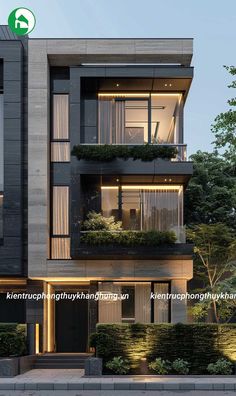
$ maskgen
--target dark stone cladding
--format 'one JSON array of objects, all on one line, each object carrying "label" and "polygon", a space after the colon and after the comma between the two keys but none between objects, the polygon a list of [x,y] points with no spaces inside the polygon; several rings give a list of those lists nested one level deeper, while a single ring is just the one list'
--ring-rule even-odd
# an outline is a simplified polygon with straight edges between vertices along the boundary
[{"label": "dark stone cladding", "polygon": [[24,245],[28,246],[24,237],[26,234],[26,219],[24,225],[24,218],[27,219],[27,207],[24,203],[24,193],[27,189],[27,82],[27,37],[21,39],[11,35],[4,26],[4,35],[1,29],[0,42],[0,58],[3,63],[3,82],[4,104],[4,195],[3,218],[3,232],[4,236],[2,245],[0,247],[0,276],[22,276],[26,275],[26,257],[24,254]]}]

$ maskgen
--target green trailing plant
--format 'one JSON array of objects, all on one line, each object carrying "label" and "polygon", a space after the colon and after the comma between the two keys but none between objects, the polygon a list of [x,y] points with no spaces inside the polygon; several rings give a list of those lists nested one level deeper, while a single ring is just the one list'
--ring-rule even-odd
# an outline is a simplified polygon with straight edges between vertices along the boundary
[{"label": "green trailing plant", "polygon": [[71,155],[78,157],[76,158],[79,160],[96,161],[107,162],[111,161],[117,158],[121,158],[125,160],[129,158],[133,158],[133,160],[150,161],[158,158],[167,159],[171,159],[176,157],[178,151],[176,147],[170,146],[161,146],[149,144],[136,146],[116,145],[78,145],[73,147]]},{"label": "green trailing plant", "polygon": [[118,231],[122,230],[122,222],[120,221],[116,222],[114,216],[106,217],[102,216],[102,214],[94,211],[92,211],[87,214],[87,219],[83,222],[82,226],[82,230],[97,231],[101,230],[114,231]]},{"label": "green trailing plant", "polygon": [[187,361],[180,358],[179,358],[175,360],[174,361],[172,364],[172,368],[177,374],[181,374],[185,375],[189,373],[189,369],[190,365]]},{"label": "green trailing plant", "polygon": [[211,363],[207,366],[207,370],[210,374],[215,375],[231,375],[233,370],[233,366],[231,362],[227,360],[222,358],[223,359],[218,359],[215,363]]},{"label": "green trailing plant", "polygon": [[95,246],[108,245],[133,246],[156,246],[174,244],[176,241],[176,234],[172,231],[123,231],[119,232],[101,231],[89,231],[81,236],[81,242],[88,245]]},{"label": "green trailing plant", "polygon": [[106,364],[106,368],[107,368],[116,374],[120,375],[124,375],[128,373],[130,369],[130,365],[128,360],[126,359],[124,359],[120,356],[116,357],[115,356],[112,360],[107,362]]},{"label": "green trailing plant", "polygon": [[167,360],[161,359],[160,357],[158,358],[157,358],[152,362],[149,363],[149,369],[157,374],[161,375],[165,375],[169,373],[171,370],[171,363]]}]

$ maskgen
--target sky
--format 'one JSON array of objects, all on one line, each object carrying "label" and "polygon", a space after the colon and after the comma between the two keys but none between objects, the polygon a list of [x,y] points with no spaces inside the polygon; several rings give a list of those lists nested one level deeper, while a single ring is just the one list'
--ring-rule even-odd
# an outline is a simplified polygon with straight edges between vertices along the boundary
[{"label": "sky", "polygon": [[227,100],[235,95],[227,86],[232,79],[222,65],[236,65],[236,0],[120,0],[116,1],[108,0],[14,0],[0,0],[0,24],[7,24],[8,16],[13,9],[19,7],[31,8],[36,17],[36,26],[30,37],[66,38],[70,37],[83,38],[140,38],[194,38],[194,55],[192,63],[194,67],[194,78],[185,107],[185,141],[188,145],[188,156],[198,150],[211,151],[213,147],[211,143],[215,138],[211,131],[211,125],[218,114],[228,109]]}]

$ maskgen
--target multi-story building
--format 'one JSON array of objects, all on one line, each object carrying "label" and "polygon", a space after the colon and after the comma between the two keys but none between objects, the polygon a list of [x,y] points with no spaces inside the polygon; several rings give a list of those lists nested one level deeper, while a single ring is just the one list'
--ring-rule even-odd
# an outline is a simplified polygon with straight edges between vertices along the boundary
[{"label": "multi-story building", "polygon": [[[183,220],[184,204],[184,192],[192,173],[192,163],[187,160],[183,129],[183,110],[193,76],[192,60],[192,39],[30,39],[23,41],[9,35],[7,28],[3,27],[0,44],[0,84],[2,89],[0,99],[0,137],[4,154],[0,168],[1,192],[1,235],[0,260],[2,321],[27,321],[31,352],[84,352],[88,350],[88,335],[96,330],[96,323],[142,322],[147,323],[186,322],[186,300],[170,300],[150,299],[150,293],[184,293],[187,289],[187,281],[192,278],[192,245],[186,245]],[[131,230],[129,237],[142,231],[144,236],[153,230],[160,232],[159,237],[171,231],[176,237],[176,243],[143,246],[134,244],[95,244],[92,232],[84,230],[83,223],[92,211],[121,222],[123,230]],[[22,301],[5,299],[7,290],[19,290],[31,293],[64,293],[81,292],[94,294],[108,292],[130,295],[128,300],[62,299],[56,301],[52,299]],[[98,154],[105,145],[125,148],[139,147],[139,154],[149,147],[160,147],[158,158],[146,160],[118,157],[108,162],[105,157],[91,160],[89,156],[96,146]],[[86,155],[81,160],[71,153],[75,146],[78,157],[87,147]],[[16,306],[22,308],[16,314]]]}]

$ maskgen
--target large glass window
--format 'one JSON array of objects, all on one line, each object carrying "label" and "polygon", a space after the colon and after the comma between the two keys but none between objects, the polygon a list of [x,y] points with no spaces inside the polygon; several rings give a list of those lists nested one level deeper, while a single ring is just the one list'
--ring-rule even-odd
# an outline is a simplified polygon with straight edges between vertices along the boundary
[{"label": "large glass window", "polygon": [[[182,135],[181,131],[182,125],[182,95],[178,93],[161,93],[159,94],[137,94],[137,98],[134,94],[122,94],[118,95],[106,94],[99,94],[98,111],[98,142],[102,144],[142,144],[146,143],[161,144],[175,144],[182,143]],[[149,108],[151,116],[149,116]]]},{"label": "large glass window", "polygon": [[4,237],[3,236],[3,199],[4,181],[4,129],[3,110],[3,94],[0,94],[0,238]]},{"label": "large glass window", "polygon": [[168,144],[181,143],[180,134],[180,123],[181,105],[182,95],[178,94],[151,94],[151,142],[158,144]]},{"label": "large glass window", "polygon": [[153,186],[128,186],[114,187],[110,187],[106,186],[101,188],[102,202],[102,214],[107,217],[113,215],[118,219],[122,220],[122,225],[123,229],[132,230],[142,230],[146,231],[153,230],[158,230],[162,231],[173,230],[176,234],[179,242],[183,242],[181,232],[183,232],[183,186],[163,186],[159,185]]},{"label": "large glass window", "polygon": [[[100,323],[151,323],[151,321],[158,323],[165,323],[170,321],[169,313],[169,308],[170,300],[166,299],[158,299],[152,300],[150,299],[151,291],[151,282],[147,282],[99,282],[99,291],[103,296],[99,301],[99,306],[98,311]],[[165,295],[169,290],[169,283],[165,282],[161,283],[153,283],[153,291],[158,294],[160,293]],[[107,298],[108,294],[113,294],[114,298]]]},{"label": "large glass window", "polygon": [[123,97],[104,96],[100,94],[99,99],[99,113],[98,111],[99,122],[98,131],[99,143],[106,144],[142,144],[148,142],[148,100],[143,98]]}]

